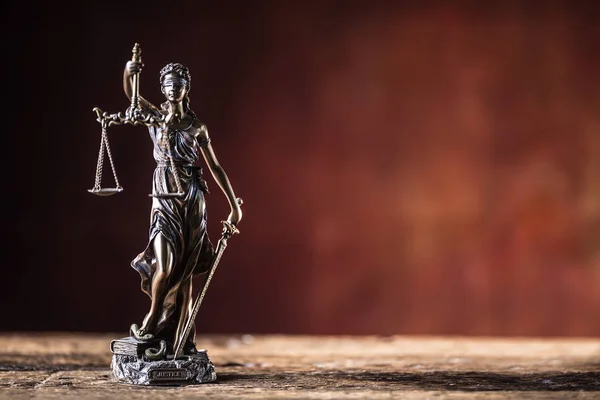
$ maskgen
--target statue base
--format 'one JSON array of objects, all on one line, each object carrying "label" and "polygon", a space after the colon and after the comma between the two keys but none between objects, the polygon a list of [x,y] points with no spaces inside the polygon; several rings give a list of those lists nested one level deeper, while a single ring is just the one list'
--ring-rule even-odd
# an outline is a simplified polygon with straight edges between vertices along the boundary
[{"label": "statue base", "polygon": [[217,377],[214,366],[210,360],[205,350],[201,350],[193,354],[185,355],[176,359],[169,355],[160,360],[150,360],[143,356],[144,349],[150,347],[150,343],[138,341],[131,337],[115,340],[111,344],[111,350],[113,354],[111,365],[112,372],[115,379],[121,382],[138,385],[185,385],[212,382],[216,381]]}]

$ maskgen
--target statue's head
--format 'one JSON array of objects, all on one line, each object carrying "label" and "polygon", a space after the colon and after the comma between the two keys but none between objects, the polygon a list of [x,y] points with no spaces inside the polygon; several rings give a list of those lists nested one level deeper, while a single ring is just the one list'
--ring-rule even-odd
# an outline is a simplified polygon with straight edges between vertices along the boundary
[{"label": "statue's head", "polygon": [[191,77],[188,68],[178,63],[170,63],[161,69],[160,74],[161,91],[169,102],[180,102],[186,100],[185,103],[189,102],[187,96],[191,87]]}]

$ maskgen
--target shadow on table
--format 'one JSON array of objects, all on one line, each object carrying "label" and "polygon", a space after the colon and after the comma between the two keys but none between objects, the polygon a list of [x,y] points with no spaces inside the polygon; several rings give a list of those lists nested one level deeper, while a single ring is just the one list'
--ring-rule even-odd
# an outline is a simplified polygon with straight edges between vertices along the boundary
[{"label": "shadow on table", "polygon": [[400,384],[431,390],[485,391],[503,391],[507,390],[518,391],[549,391],[561,390],[577,391],[581,390],[596,391],[600,390],[600,372],[568,372],[564,373],[556,372],[519,374],[470,371],[457,372],[447,371],[437,371],[422,373],[358,373],[353,379],[364,381]]},{"label": "shadow on table", "polygon": [[600,391],[600,372],[556,372],[519,374],[470,371],[443,371],[404,373],[397,372],[331,371],[303,372],[246,374],[240,373],[223,373],[219,374],[218,382],[233,384],[238,380],[245,381],[251,380],[260,385],[260,381],[272,388],[280,385],[282,389],[288,388],[303,389],[335,388],[340,389],[364,388],[368,386],[370,390],[397,388],[395,389],[428,390],[466,391]]}]

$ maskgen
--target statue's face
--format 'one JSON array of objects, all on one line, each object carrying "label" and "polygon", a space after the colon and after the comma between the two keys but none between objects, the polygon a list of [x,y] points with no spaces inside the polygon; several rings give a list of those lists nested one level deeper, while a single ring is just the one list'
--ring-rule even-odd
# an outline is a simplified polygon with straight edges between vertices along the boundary
[{"label": "statue's face", "polygon": [[186,87],[186,81],[180,76],[176,74],[167,74],[163,80],[161,89],[167,100],[171,102],[180,102],[184,99],[187,92]]}]

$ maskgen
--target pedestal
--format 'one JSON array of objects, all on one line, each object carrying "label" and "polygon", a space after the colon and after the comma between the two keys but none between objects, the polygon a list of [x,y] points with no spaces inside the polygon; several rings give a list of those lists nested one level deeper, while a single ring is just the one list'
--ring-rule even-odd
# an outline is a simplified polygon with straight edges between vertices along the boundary
[{"label": "pedestal", "polygon": [[214,366],[210,360],[205,350],[201,350],[196,353],[174,359],[170,356],[160,360],[150,360],[144,356],[145,349],[152,347],[152,343],[138,341],[131,337],[115,340],[111,344],[111,350],[113,354],[111,365],[112,372],[115,379],[121,382],[139,385],[183,385],[214,382],[217,378]]}]

